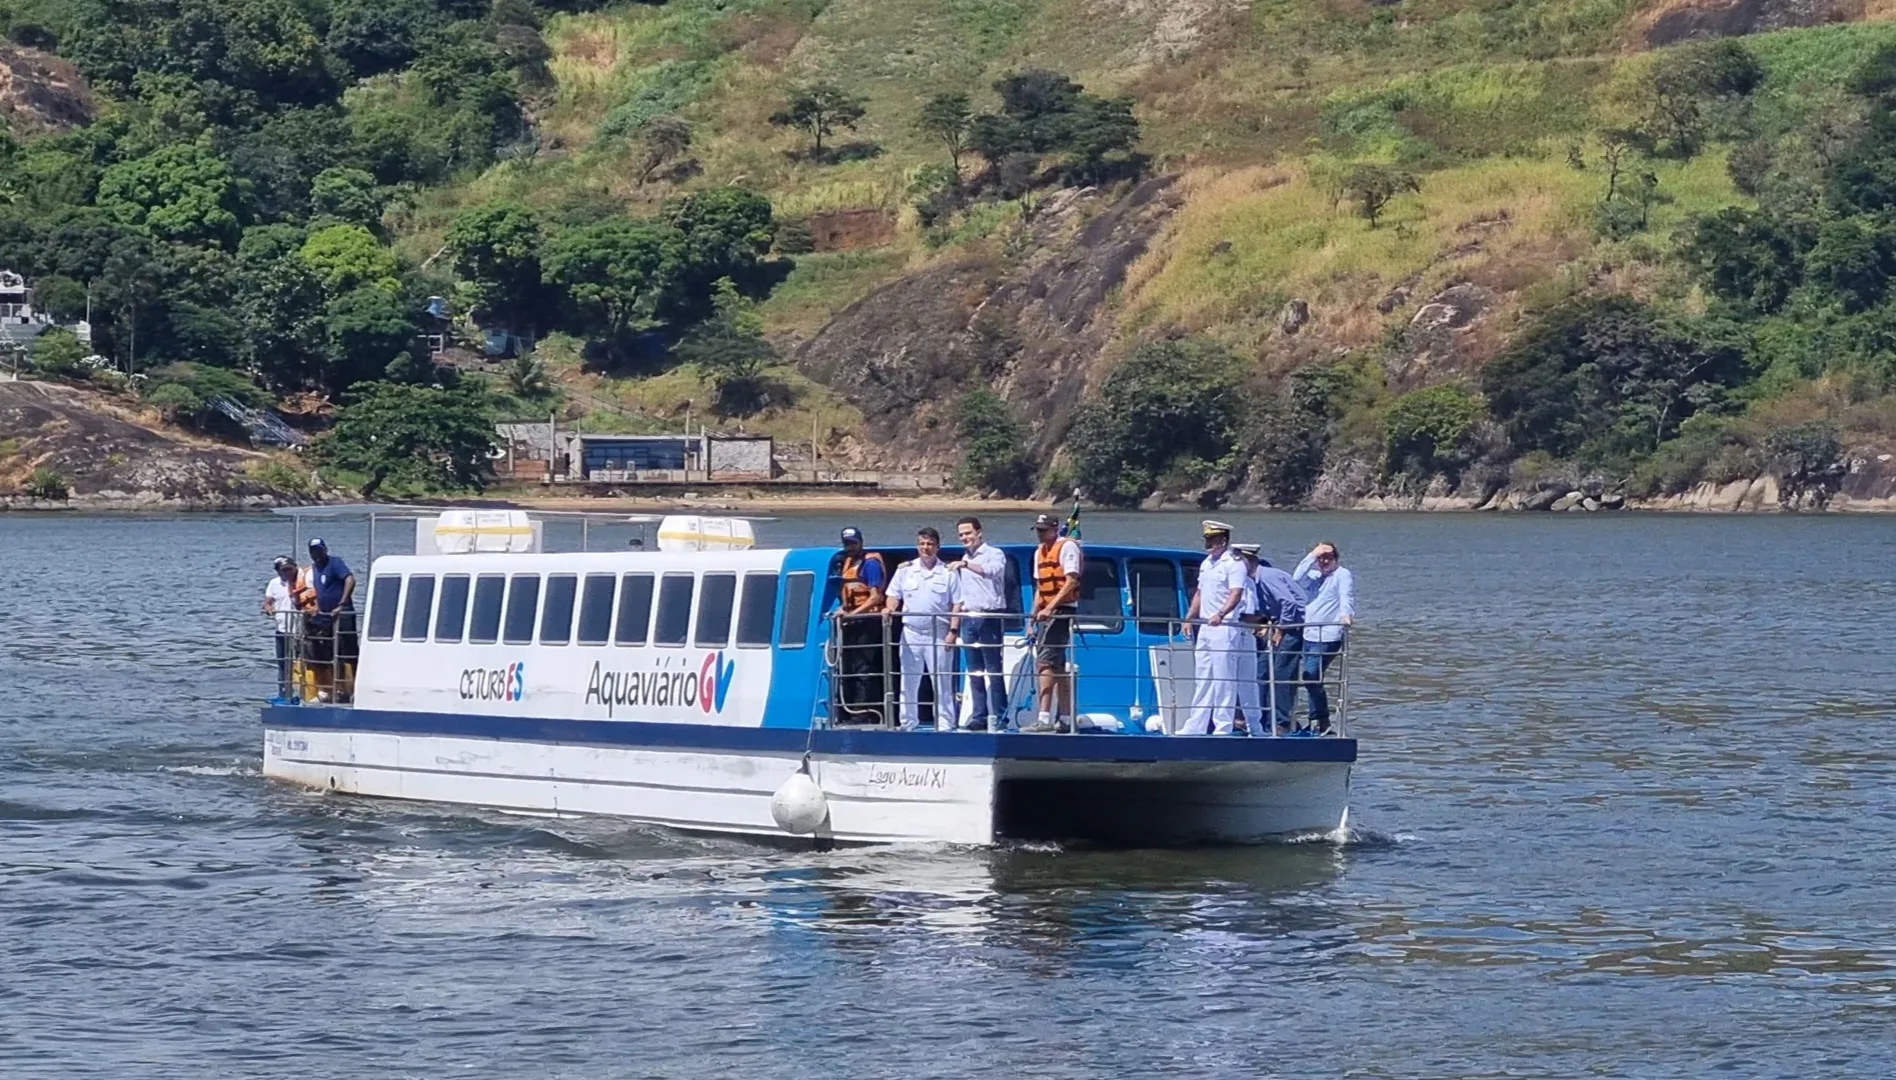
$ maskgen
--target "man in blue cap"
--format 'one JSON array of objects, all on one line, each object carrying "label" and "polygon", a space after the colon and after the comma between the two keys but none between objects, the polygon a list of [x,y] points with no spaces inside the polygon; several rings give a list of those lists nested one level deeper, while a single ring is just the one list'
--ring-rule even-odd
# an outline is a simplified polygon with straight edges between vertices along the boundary
[{"label": "man in blue cap", "polygon": [[308,643],[318,685],[318,702],[340,701],[348,695],[348,686],[359,651],[353,603],[356,579],[346,563],[330,554],[323,538],[312,538],[308,545],[311,561],[308,573],[309,586],[314,594],[315,610],[308,615]]},{"label": "man in blue cap", "polygon": [[882,723],[887,643],[884,611],[887,571],[882,555],[865,551],[862,531],[852,526],[841,530],[842,550],[840,604],[841,620],[840,643],[842,722]]}]

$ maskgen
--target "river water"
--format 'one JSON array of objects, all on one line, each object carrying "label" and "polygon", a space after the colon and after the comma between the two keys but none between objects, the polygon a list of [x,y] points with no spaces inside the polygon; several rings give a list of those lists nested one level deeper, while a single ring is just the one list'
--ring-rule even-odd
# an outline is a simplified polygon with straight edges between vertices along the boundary
[{"label": "river water", "polygon": [[[308,794],[261,779],[257,704],[273,688],[257,597],[289,527],[273,518],[31,516],[0,514],[0,1076],[434,1077],[1305,1076],[1886,1076],[1896,1073],[1896,689],[1896,520],[1859,517],[1232,515],[1281,562],[1320,538],[1338,541],[1359,582],[1352,720],[1362,741],[1349,839],[1250,849],[1113,852],[1044,847],[795,853],[626,825]],[[1088,515],[1088,538],[1190,545],[1191,517]],[[827,544],[842,518],[807,515],[760,526],[772,542]],[[925,516],[862,515],[873,540],[906,536]],[[338,526],[327,536],[345,559],[364,550],[361,530]]]}]

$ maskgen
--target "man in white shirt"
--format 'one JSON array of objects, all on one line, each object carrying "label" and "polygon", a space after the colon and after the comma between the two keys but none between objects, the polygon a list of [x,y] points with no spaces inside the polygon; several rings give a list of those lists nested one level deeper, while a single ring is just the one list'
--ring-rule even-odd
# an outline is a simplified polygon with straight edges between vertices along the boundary
[{"label": "man in white shirt", "polygon": [[267,583],[261,611],[275,620],[275,636],[276,658],[279,675],[278,699],[287,702],[293,695],[294,634],[298,610],[295,589],[299,568],[292,558],[283,555],[274,561],[275,573]]},{"label": "man in white shirt", "polygon": [[1254,595],[1243,559],[1229,547],[1231,525],[1209,520],[1202,522],[1206,554],[1186,619],[1204,621],[1197,626],[1192,708],[1181,735],[1232,734],[1238,703],[1239,649],[1254,649],[1239,620],[1248,598]]},{"label": "man in white shirt", "polygon": [[[997,614],[965,614],[949,627],[964,648],[971,708],[967,730],[1004,731],[1010,715],[1003,660],[1003,619]],[[1006,558],[999,548],[986,544],[980,520],[971,516],[957,521],[957,534],[965,549],[963,557],[948,566],[957,573],[961,599],[955,611],[977,613],[998,613],[1006,610],[1005,594]]]},{"label": "man in white shirt", "polygon": [[1320,542],[1301,561],[1292,576],[1309,597],[1305,612],[1302,681],[1309,698],[1308,723],[1310,731],[1320,735],[1333,734],[1327,693],[1323,680],[1329,665],[1342,650],[1348,629],[1354,624],[1355,596],[1352,572],[1340,564],[1340,551],[1334,543]]},{"label": "man in white shirt", "polygon": [[957,573],[939,560],[940,533],[932,527],[923,527],[917,533],[917,558],[898,566],[887,591],[887,613],[902,614],[901,683],[900,727],[911,731],[920,726],[920,687],[925,672],[932,679],[936,730],[953,731],[956,713],[952,696],[951,660],[955,636],[950,629],[953,609],[961,600]]}]

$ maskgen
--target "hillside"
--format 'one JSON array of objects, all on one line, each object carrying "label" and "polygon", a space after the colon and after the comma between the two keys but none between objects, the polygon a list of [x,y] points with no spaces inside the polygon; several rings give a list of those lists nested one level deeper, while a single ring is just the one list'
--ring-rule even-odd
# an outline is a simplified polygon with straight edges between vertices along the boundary
[{"label": "hillside", "polygon": [[[502,411],[537,416],[552,406],[583,428],[660,430],[710,402],[719,423],[803,441],[817,427],[827,455],[879,467],[959,467],[977,488],[1062,490],[1078,481],[1095,499],[1344,504],[1598,486],[1652,499],[1768,474],[1788,505],[1818,505],[1896,442],[1896,314],[1885,285],[1896,269],[1896,123],[1885,123],[1896,82],[1896,9],[1877,0],[1529,0],[1500,6],[1447,0],[687,0],[575,10],[512,0],[310,5],[310,15],[257,0],[0,0],[14,46],[0,70],[70,62],[93,83],[101,118],[68,134],[41,123],[0,156],[0,249],[42,277],[92,281],[106,349],[128,354],[139,323],[148,362],[237,367],[276,393],[428,379],[405,348],[426,294],[448,296],[459,326],[538,336],[537,367],[493,385]],[[248,12],[248,31],[215,42],[221,65],[169,55],[157,38],[108,43],[80,16],[187,21],[194,10]],[[110,251],[145,244],[173,287],[153,302]],[[974,115],[947,140],[917,125],[932,103],[960,93]],[[793,114],[799,92],[833,109],[821,153]]]}]

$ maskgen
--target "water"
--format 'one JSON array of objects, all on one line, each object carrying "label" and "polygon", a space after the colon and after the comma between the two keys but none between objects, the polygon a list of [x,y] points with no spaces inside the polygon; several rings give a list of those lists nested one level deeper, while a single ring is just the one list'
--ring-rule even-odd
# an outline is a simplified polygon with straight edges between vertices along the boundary
[{"label": "water", "polygon": [[[1003,1076],[1887,1076],[1896,1070],[1896,748],[1886,725],[1896,718],[1896,522],[1867,518],[1235,516],[1277,558],[1332,538],[1357,572],[1362,609],[1353,721],[1363,740],[1349,843],[1177,852],[874,850],[804,855],[629,826],[307,794],[260,778],[256,702],[272,687],[257,597],[288,527],[270,518],[0,517],[0,1077],[272,1077]],[[1190,544],[1191,518],[1095,516],[1089,537]],[[763,526],[776,541],[827,542],[842,519],[812,515]],[[925,517],[860,515],[873,540],[899,537]],[[324,529],[345,559],[362,551],[360,529]]]}]

